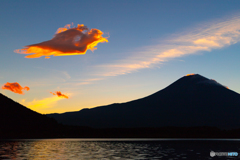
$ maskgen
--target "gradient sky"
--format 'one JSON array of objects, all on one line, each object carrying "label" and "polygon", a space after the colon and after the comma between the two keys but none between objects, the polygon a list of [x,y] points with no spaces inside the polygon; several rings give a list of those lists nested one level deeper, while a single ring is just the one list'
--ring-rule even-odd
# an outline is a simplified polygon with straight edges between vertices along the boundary
[{"label": "gradient sky", "polygon": [[[8,82],[17,82],[21,85],[30,87],[30,91],[24,91],[24,95],[14,93],[8,90],[0,89],[0,93],[40,113],[60,113],[70,111],[77,111],[83,108],[88,108],[115,103],[125,102],[147,96],[164,88],[183,76],[190,73],[197,73],[210,79],[214,79],[234,91],[240,93],[240,62],[240,1],[236,0],[228,1],[215,1],[203,0],[197,1],[187,0],[183,1],[163,0],[152,0],[148,1],[138,0],[127,1],[123,0],[119,1],[102,0],[98,1],[60,1],[47,0],[35,1],[16,1],[2,0],[0,4],[0,51],[0,86]],[[98,29],[105,33],[105,37],[110,36],[107,43],[99,43],[95,52],[88,50],[85,55],[62,56],[51,57],[50,59],[41,58],[27,59],[24,54],[13,53],[15,49],[23,48],[24,46],[52,39],[57,29],[73,22],[75,25],[83,24],[90,28]],[[68,99],[59,97],[50,93],[60,91],[69,97]]]}]

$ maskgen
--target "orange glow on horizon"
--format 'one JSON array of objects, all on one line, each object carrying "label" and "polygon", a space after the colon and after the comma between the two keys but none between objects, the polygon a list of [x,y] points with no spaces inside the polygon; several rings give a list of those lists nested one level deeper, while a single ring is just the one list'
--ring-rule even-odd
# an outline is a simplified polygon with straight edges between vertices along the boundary
[{"label": "orange glow on horizon", "polygon": [[56,96],[61,97],[68,99],[69,97],[63,94],[59,91],[54,92],[56,93],[50,92],[50,93],[54,95],[58,95]]},{"label": "orange glow on horizon", "polygon": [[23,88],[19,83],[15,82],[12,83],[8,82],[2,86],[2,89],[7,90],[9,90],[15,93],[22,94],[23,94],[25,93],[21,90],[24,90],[29,91],[30,89],[30,88],[26,86]]},{"label": "orange glow on horizon", "polygon": [[26,102],[24,98],[24,100],[22,100],[21,104],[28,107],[29,108],[37,112],[44,113],[44,114],[46,113],[41,111],[46,110],[47,110],[47,109],[55,107],[55,105],[56,105],[58,101],[62,100],[64,98],[60,98],[55,96],[52,96],[47,98],[41,99],[40,100],[34,99],[34,100],[30,102]]},{"label": "orange glow on horizon", "polygon": [[78,26],[76,27],[71,28],[71,24],[67,24],[64,28],[59,28],[53,38],[50,40],[39,43],[26,46],[22,49],[17,49],[13,52],[17,53],[24,54],[32,54],[30,55],[24,57],[27,58],[38,58],[44,55],[46,59],[50,58],[50,56],[65,56],[74,55],[85,54],[88,49],[92,50],[93,51],[97,49],[97,44],[100,43],[108,42],[108,37],[102,37],[103,33],[103,32],[97,29],[93,29],[89,30],[87,27],[82,24],[78,24]]},{"label": "orange glow on horizon", "polygon": [[184,75],[187,76],[195,75],[196,74],[192,73],[190,74]]}]

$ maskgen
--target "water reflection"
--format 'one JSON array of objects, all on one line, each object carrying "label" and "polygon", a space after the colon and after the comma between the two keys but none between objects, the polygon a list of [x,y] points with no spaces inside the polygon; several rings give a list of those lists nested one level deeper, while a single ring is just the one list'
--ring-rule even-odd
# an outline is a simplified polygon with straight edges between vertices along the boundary
[{"label": "water reflection", "polygon": [[[231,151],[240,153],[239,148],[239,141],[181,141],[89,141],[73,140],[75,141],[67,140],[30,140],[28,141],[10,141],[0,142],[0,159],[57,159],[61,160],[70,159],[101,159],[105,160],[110,159],[120,159],[118,160],[127,159],[173,159],[213,159],[209,156],[210,150],[226,152]],[[227,159],[234,158],[236,157],[216,157],[219,159]]]}]

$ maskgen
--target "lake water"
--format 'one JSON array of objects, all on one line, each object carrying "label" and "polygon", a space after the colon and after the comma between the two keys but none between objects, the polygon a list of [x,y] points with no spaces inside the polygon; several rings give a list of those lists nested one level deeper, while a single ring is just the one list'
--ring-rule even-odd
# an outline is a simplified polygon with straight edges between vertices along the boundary
[{"label": "lake water", "polygon": [[[119,160],[132,159],[166,159],[170,160],[185,159],[197,160],[208,159],[235,159],[240,157],[240,156],[217,156],[216,153],[221,152],[229,152],[240,153],[240,140],[238,139],[231,140],[227,139],[220,139],[216,140],[210,139],[187,139],[189,140],[183,139],[33,139],[29,140],[4,140],[0,141],[0,159],[24,159],[29,160],[34,159],[69,160],[90,159],[88,160],[100,159],[104,160],[111,159],[109,160],[115,159]],[[211,150],[215,152],[215,156],[211,158],[210,154]]]}]

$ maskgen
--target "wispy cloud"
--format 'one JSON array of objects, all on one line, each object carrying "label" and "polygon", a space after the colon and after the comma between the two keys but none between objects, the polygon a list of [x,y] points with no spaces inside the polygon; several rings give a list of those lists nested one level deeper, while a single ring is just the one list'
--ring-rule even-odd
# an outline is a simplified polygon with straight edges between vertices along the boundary
[{"label": "wispy cloud", "polygon": [[71,79],[71,76],[67,73],[69,72],[59,70],[46,68],[40,67],[35,67],[35,68],[48,71],[49,72],[51,72],[57,75],[58,74],[59,74],[60,72],[61,76],[62,77],[64,76],[65,78],[61,78],[65,83],[65,81]]},{"label": "wispy cloud", "polygon": [[81,85],[92,84],[93,82],[102,80],[105,78],[88,78],[90,79],[78,80],[80,81],[75,84],[77,85]]},{"label": "wispy cloud", "polygon": [[240,41],[240,16],[236,16],[231,18],[211,22],[203,24],[199,27],[192,29],[188,29],[188,31],[171,37],[167,39],[163,40],[157,45],[149,46],[144,47],[137,51],[132,52],[131,56],[121,60],[115,61],[114,63],[97,66],[98,70],[97,76],[104,77],[115,76],[127,74],[142,69],[155,67],[162,63],[165,63],[171,59],[180,57],[188,55],[192,55],[197,53],[201,51],[210,51],[214,49],[219,49],[236,43]]}]

